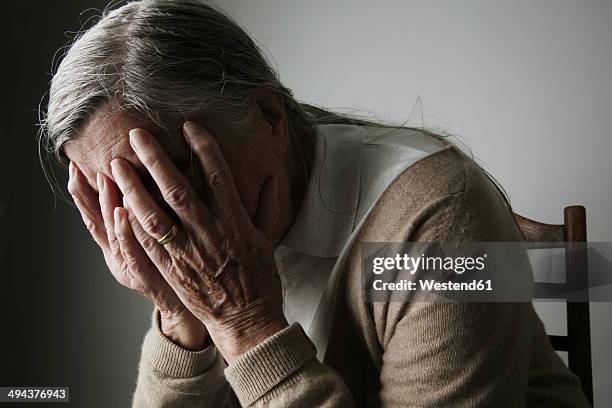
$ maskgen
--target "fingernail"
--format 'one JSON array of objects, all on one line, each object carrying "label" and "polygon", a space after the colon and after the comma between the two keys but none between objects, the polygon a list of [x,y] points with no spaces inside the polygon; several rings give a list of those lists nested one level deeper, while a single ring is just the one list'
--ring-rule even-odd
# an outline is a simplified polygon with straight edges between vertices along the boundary
[{"label": "fingernail", "polygon": [[96,174],[97,184],[99,192],[103,192],[105,189],[105,181],[103,176],[101,172],[97,172]]},{"label": "fingernail", "polygon": [[122,223],[123,219],[121,211],[121,207],[115,207],[113,212],[114,216],[115,225],[119,225]]},{"label": "fingernail", "polygon": [[195,136],[195,135],[200,129],[200,128],[195,122],[191,121],[186,121],[183,126],[185,132],[190,138]]},{"label": "fingernail", "polygon": [[116,179],[117,174],[118,175],[119,175],[123,174],[128,171],[127,167],[123,162],[123,160],[119,159],[115,159],[110,162],[112,172]]},{"label": "fingernail", "polygon": [[134,149],[141,149],[145,147],[148,142],[148,136],[145,131],[144,131],[140,129],[133,129],[129,131],[130,143]]}]

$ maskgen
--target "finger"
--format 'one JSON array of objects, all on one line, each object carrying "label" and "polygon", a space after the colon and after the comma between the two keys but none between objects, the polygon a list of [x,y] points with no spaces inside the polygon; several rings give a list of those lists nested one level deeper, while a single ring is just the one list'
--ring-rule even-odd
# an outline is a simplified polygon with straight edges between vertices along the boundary
[{"label": "finger", "polygon": [[99,194],[99,204],[107,235],[107,239],[109,246],[111,255],[115,258],[115,261],[121,264],[122,260],[121,252],[115,232],[114,217],[113,213],[115,208],[121,206],[122,202],[120,193],[115,184],[105,175],[99,172],[96,177]]},{"label": "finger", "polygon": [[[122,159],[116,159],[111,162],[112,172],[116,182],[137,219],[147,233],[157,240],[161,239],[170,229],[174,224],[168,215],[164,213],[146,189],[138,176],[130,164],[126,161]],[[175,244],[176,238],[164,246],[167,249],[171,249]]]},{"label": "finger", "polygon": [[138,272],[144,270],[149,270],[153,267],[151,262],[140,245],[135,239],[128,221],[125,209],[120,207],[115,207],[113,212],[114,224],[114,234],[116,238],[121,255],[125,263],[129,282],[125,282],[126,285],[135,290],[144,293],[147,288],[144,277]]},{"label": "finger", "polygon": [[196,154],[204,171],[212,198],[211,200],[214,212],[219,215],[248,217],[240,199],[232,174],[224,158],[217,142],[211,134],[193,122],[186,121],[183,128],[187,142],[191,148]]},{"label": "finger", "polygon": [[103,226],[103,222],[99,221],[95,221],[89,214],[85,206],[77,196],[73,196],[73,199],[81,215],[82,220],[96,243],[102,250],[106,254],[109,250],[108,244],[105,233],[105,230]]},{"label": "finger", "polygon": [[147,169],[159,188],[164,199],[168,204],[176,213],[183,222],[186,222],[193,218],[196,212],[206,211],[204,206],[189,183],[172,162],[160,144],[153,136],[143,129],[133,129],[129,132],[131,145],[140,160]]},{"label": "finger", "polygon": [[134,236],[149,258],[157,268],[159,270],[167,270],[170,266],[171,260],[167,252],[161,244],[160,244],[145,231],[136,218],[134,214],[130,209],[129,205],[125,199],[124,200],[123,206],[125,210],[125,214],[131,230]]},{"label": "finger", "polygon": [[104,223],[98,201],[97,195],[87,182],[83,174],[76,163],[71,161],[69,168],[69,177],[68,190],[72,197],[88,230],[96,242],[106,254],[109,248]]},{"label": "finger", "polygon": [[[137,239],[135,231],[131,223],[139,226],[138,222],[134,219],[130,222],[130,212],[125,208],[117,207],[114,211],[114,219],[115,231],[129,275],[130,281],[129,287],[137,291],[150,298],[158,308],[169,310],[179,310],[184,308],[176,294],[164,278],[160,272],[160,268],[153,262]],[[140,229],[142,236],[159,246],[159,244],[148,235],[144,230]],[[157,248],[156,251],[161,257],[169,258],[168,254],[161,248]]]},{"label": "finger", "polygon": [[265,184],[260,194],[257,209],[253,218],[253,223],[256,228],[265,235],[268,240],[272,243],[275,238],[275,234],[278,226],[278,214],[280,209],[279,198],[278,177],[271,177]]}]

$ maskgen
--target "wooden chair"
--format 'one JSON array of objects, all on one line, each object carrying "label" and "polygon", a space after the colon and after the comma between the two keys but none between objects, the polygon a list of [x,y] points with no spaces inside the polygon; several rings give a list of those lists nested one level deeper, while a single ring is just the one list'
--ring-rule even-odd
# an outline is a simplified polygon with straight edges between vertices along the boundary
[{"label": "wooden chair", "polygon": [[[571,243],[586,243],[586,214],[584,206],[569,206],[564,208],[564,224],[558,225],[545,224],[514,214],[515,219],[527,243],[551,243],[545,247],[562,247],[568,249],[565,254],[566,274],[566,283],[545,283],[535,282],[535,298],[541,298],[543,293],[551,293],[550,288],[557,286],[557,292],[564,293],[563,286],[568,285],[573,288],[588,288],[588,269],[586,251],[582,250],[571,251]],[[593,391],[591,353],[589,302],[573,301],[564,296],[566,301],[567,321],[567,336],[561,336],[549,335],[553,348],[558,351],[567,351],[570,370],[580,378],[583,390],[589,402],[593,405]],[[584,244],[576,244],[579,248],[584,249]],[[535,244],[535,247],[542,248],[543,246]]]}]

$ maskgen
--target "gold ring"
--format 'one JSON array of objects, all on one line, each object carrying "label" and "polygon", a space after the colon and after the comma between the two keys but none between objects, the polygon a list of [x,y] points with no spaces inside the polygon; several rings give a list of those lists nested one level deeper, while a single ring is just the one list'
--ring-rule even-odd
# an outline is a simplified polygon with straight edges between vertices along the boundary
[{"label": "gold ring", "polygon": [[173,224],[166,234],[156,241],[159,243],[163,245],[164,245],[172,241],[175,237],[178,231],[178,226],[175,224]]}]

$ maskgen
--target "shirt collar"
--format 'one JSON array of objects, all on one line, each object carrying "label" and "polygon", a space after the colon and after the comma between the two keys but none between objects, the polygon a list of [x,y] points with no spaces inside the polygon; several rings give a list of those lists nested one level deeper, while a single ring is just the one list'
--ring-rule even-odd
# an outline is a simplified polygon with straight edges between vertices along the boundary
[{"label": "shirt collar", "polygon": [[337,257],[353,231],[358,206],[363,144],[365,132],[360,126],[330,124],[315,126],[315,151],[312,169],[303,202],[298,212],[296,219],[283,239],[281,245],[310,256],[325,257]]}]

